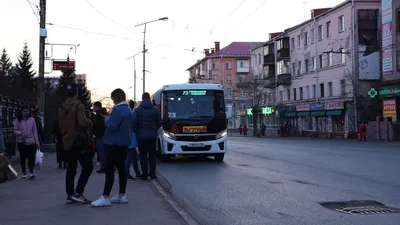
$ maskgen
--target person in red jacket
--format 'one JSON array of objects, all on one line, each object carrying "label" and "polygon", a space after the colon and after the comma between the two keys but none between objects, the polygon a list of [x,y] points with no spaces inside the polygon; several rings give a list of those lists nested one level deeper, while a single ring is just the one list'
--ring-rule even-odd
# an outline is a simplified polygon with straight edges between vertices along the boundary
[{"label": "person in red jacket", "polygon": [[362,121],[359,128],[360,141],[362,141],[362,140],[366,141],[366,128],[365,121]]}]

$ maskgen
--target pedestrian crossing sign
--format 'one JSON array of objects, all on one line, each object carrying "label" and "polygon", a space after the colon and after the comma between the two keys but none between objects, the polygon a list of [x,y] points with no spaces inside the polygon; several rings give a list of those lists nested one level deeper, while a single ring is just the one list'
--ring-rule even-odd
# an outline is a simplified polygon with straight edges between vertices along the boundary
[{"label": "pedestrian crossing sign", "polygon": [[262,114],[267,115],[271,115],[272,114],[274,110],[273,111],[272,107],[263,107],[262,110]]}]

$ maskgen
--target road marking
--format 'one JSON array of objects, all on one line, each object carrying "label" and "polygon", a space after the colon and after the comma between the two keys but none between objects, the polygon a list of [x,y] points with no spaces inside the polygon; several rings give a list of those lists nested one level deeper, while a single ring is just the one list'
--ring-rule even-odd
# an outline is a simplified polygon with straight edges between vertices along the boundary
[{"label": "road marking", "polygon": [[159,192],[165,199],[176,211],[185,221],[188,225],[199,225],[194,218],[173,199],[164,189],[158,182],[158,181],[153,180],[151,181],[156,188]]}]

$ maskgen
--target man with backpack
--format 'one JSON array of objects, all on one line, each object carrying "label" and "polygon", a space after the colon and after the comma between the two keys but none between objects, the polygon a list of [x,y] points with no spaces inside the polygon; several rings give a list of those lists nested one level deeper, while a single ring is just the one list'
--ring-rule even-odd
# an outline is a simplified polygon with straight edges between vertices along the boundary
[{"label": "man with backpack", "polygon": [[[66,88],[66,99],[62,105],[59,112],[59,124],[63,140],[64,148],[67,152],[66,153],[68,162],[66,176],[66,189],[67,197],[66,204],[75,203],[90,204],[90,201],[83,196],[84,189],[93,171],[93,164],[92,160],[94,156],[94,150],[90,141],[90,131],[92,124],[90,120],[85,115],[85,106],[77,99],[78,87],[76,83],[69,83]],[[75,191],[74,188],[75,178],[77,171],[78,161],[82,168]]]}]

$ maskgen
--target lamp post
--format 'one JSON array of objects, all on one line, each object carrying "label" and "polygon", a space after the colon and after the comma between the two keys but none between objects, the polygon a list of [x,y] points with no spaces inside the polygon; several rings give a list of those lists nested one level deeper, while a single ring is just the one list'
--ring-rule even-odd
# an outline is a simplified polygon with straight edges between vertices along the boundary
[{"label": "lamp post", "polygon": [[75,49],[75,55],[77,51],[77,47],[81,46],[80,45],[79,43],[78,45],[71,47],[70,48],[68,52],[67,59],[68,62],[69,60],[69,55],[73,49],[74,51]]},{"label": "lamp post", "polygon": [[145,66],[145,55],[146,49],[145,42],[146,32],[147,24],[158,21],[167,21],[168,19],[168,17],[163,17],[158,19],[146,22],[141,23],[134,26],[136,27],[144,25],[144,29],[143,44],[143,92],[145,92],[145,75],[146,71]]},{"label": "lamp post", "polygon": [[147,53],[147,48],[145,51],[141,52],[138,53],[126,59],[128,60],[132,58],[133,58],[134,66],[134,88],[133,86],[134,90],[134,101],[136,101],[136,64],[135,57],[138,55],[144,53],[142,52]]}]

